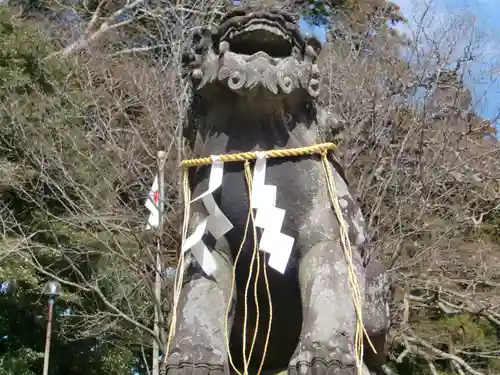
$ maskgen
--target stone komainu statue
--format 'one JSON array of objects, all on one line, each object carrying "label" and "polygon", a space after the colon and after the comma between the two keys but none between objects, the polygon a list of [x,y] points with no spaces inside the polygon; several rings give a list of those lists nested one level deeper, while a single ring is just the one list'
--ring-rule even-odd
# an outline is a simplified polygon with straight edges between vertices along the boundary
[{"label": "stone komainu statue", "polygon": [[[239,8],[228,12],[216,30],[198,29],[183,57],[183,64],[193,84],[193,99],[189,108],[186,134],[196,156],[208,156],[255,150],[267,150],[302,147],[316,144],[322,127],[316,102],[320,89],[320,71],[315,63],[322,44],[314,38],[304,38],[299,31],[296,17],[282,10],[256,10]],[[281,231],[296,240],[284,275],[268,267],[268,278],[272,300],[273,321],[264,364],[264,370],[287,369],[289,374],[355,374],[353,339],[356,318],[343,250],[339,238],[339,224],[329,200],[324,173],[318,156],[308,155],[267,160],[266,184],[277,185],[276,206],[287,211]],[[177,319],[165,369],[168,375],[229,374],[231,370],[225,336],[226,310],[231,300],[229,312],[230,352],[237,367],[242,368],[244,295],[254,243],[251,236],[247,237],[236,265],[236,291],[230,296],[234,261],[242,239],[249,207],[249,199],[242,163],[226,163],[221,187],[213,194],[215,201],[234,227],[217,241],[206,233],[204,242],[217,262],[218,270],[208,277],[190,252],[186,256],[183,282],[177,308]],[[388,278],[383,265],[365,260],[365,224],[360,208],[350,193],[341,167],[330,157],[334,179],[353,251],[354,270],[364,296],[364,323],[379,354],[375,356],[369,347],[365,347],[365,363],[370,370],[379,373],[385,358],[386,335],[389,327],[388,304]],[[256,321],[253,284],[248,294],[247,352],[251,345],[255,325],[260,323],[249,371],[257,370],[264,351],[269,312],[265,281],[261,276],[256,286],[259,298],[260,318]],[[194,198],[207,189],[210,167],[191,168],[189,184]],[[196,202],[191,205],[190,232],[206,215],[204,204]]]}]

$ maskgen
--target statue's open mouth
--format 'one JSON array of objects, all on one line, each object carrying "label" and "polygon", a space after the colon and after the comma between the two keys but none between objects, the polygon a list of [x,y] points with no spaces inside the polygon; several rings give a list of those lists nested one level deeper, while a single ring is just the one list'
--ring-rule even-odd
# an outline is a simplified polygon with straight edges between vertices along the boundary
[{"label": "statue's open mouth", "polygon": [[192,81],[199,92],[205,87],[226,87],[242,95],[285,96],[295,92],[305,92],[309,95],[303,97],[308,100],[319,96],[319,70],[315,62],[322,45],[315,37],[302,37],[295,17],[283,11],[259,11],[248,13],[236,10],[225,15],[218,27],[212,30],[204,29],[195,32],[192,43],[183,56],[183,63],[190,69]]},{"label": "statue's open mouth", "polygon": [[237,53],[243,55],[252,55],[261,51],[274,58],[282,58],[291,56],[293,47],[296,45],[300,52],[300,43],[290,34],[277,25],[271,25],[266,23],[262,23],[261,20],[255,20],[236,30],[226,33],[221,40],[229,43],[231,52]]},{"label": "statue's open mouth", "polygon": [[276,13],[262,15],[258,12],[242,16],[233,17],[225,21],[219,29],[220,43],[227,43],[230,51],[242,55],[251,56],[257,53],[262,52],[273,58],[284,58],[292,55],[294,51],[301,52],[304,47],[304,41],[299,32],[296,24],[288,21],[282,14]]}]

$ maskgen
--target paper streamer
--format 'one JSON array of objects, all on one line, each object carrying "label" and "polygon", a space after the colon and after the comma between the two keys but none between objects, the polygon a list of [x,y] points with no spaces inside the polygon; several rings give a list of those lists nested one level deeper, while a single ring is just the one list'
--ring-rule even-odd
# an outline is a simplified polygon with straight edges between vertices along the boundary
[{"label": "paper streamer", "polygon": [[159,197],[158,184],[158,176],[156,175],[149,193],[145,203],[146,208],[150,211],[150,213],[146,227],[146,229],[150,229],[154,227],[159,227],[159,212],[158,201]]},{"label": "paper streamer", "polygon": [[201,199],[203,202],[209,214],[209,216],[200,222],[190,236],[185,241],[182,247],[182,254],[191,249],[193,255],[203,270],[208,275],[213,274],[217,269],[216,261],[210,251],[203,242],[202,238],[208,229],[216,240],[225,235],[233,226],[217,205],[212,195],[212,193],[220,187],[222,183],[223,173],[223,162],[216,156],[212,156],[212,162],[209,180],[209,185],[208,189],[190,202],[191,203]]},{"label": "paper streamer", "polygon": [[254,170],[252,189],[252,208],[257,208],[257,213],[255,219],[255,225],[263,229],[263,232],[259,246],[259,250],[266,252],[270,254],[268,265],[283,274],[285,272],[294,244],[294,238],[280,232],[286,212],[282,209],[275,207],[276,201],[277,187],[274,185],[265,185],[266,159],[265,153],[257,152],[257,159]]}]

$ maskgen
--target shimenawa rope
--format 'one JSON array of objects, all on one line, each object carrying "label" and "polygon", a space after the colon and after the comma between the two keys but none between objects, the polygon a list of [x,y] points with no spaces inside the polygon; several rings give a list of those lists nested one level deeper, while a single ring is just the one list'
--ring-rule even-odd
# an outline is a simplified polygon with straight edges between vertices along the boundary
[{"label": "shimenawa rope", "polygon": [[[339,222],[341,243],[343,248],[348,270],[348,276],[352,291],[353,304],[357,315],[354,342],[357,372],[361,375],[362,371],[363,345],[363,333],[365,334],[372,350],[376,353],[364,327],[362,316],[362,299],[352,260],[352,250],[345,221],[339,203],[331,166],[327,157],[328,151],[336,149],[335,143],[325,143],[316,145],[289,149],[264,151],[266,158],[273,158],[320,154],[323,168],[326,176],[329,197],[334,208],[335,213]],[[252,222],[254,244],[248,279],[245,288],[244,320],[243,337],[243,356],[244,370],[243,375],[248,375],[248,369],[256,340],[260,315],[257,297],[257,288],[260,266],[260,253],[257,248],[257,234],[254,217],[253,210],[249,208],[242,241],[234,262],[231,287],[226,310],[225,327],[225,338],[230,364],[238,375],[242,375],[235,365],[229,349],[229,341],[228,322],[235,286],[235,273],[240,254],[247,238],[249,222]],[[183,169],[184,216],[182,231],[182,244],[187,236],[191,195],[188,179],[188,169],[192,167],[211,164],[214,159],[208,157],[185,160],[179,164]],[[253,266],[257,259],[254,287],[254,298],[256,305],[256,325],[248,358],[246,354],[246,338],[248,311],[247,296],[253,272]],[[218,160],[225,162],[244,162],[244,172],[250,201],[248,207],[252,207],[251,196],[252,176],[249,161],[257,159],[257,152],[246,152],[240,153],[219,155]],[[174,304],[165,358],[169,352],[171,342],[175,329],[178,303],[184,275],[184,257],[180,254],[174,288]],[[256,375],[260,374],[263,366],[270,335],[272,320],[272,303],[267,275],[266,254],[264,254],[264,277],[269,305],[269,323],[262,358]]]}]

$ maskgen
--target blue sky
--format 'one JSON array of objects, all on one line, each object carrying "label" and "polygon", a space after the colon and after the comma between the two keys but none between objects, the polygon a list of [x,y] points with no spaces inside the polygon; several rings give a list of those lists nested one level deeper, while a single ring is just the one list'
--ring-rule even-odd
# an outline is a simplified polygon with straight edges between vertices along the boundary
[{"label": "blue sky", "polygon": [[[461,17],[475,22],[476,35],[479,35],[479,48],[475,51],[477,56],[476,60],[468,63],[467,69],[468,71],[464,78],[466,84],[472,92],[476,110],[483,118],[494,120],[498,117],[500,110],[500,52],[500,0],[393,0],[400,5],[404,16],[409,20],[408,27],[401,28],[411,34],[421,22],[420,17],[425,4],[431,4],[431,11],[427,13],[423,23],[428,25],[428,30],[442,26],[453,17]],[[321,26],[312,26],[301,20],[300,25],[303,32],[316,35],[320,40],[325,41],[325,32]]]},{"label": "blue sky", "polygon": [[429,23],[429,28],[438,27],[449,21],[451,17],[460,17],[475,23],[475,33],[478,37],[478,47],[474,52],[477,57],[475,61],[469,62],[467,68],[468,72],[464,77],[465,83],[472,92],[476,111],[484,118],[494,120],[499,116],[500,98],[500,52],[500,5],[500,0],[396,0],[401,7],[403,13],[408,19],[410,28],[415,30],[420,18],[425,3],[431,3],[431,9],[426,18]]}]

